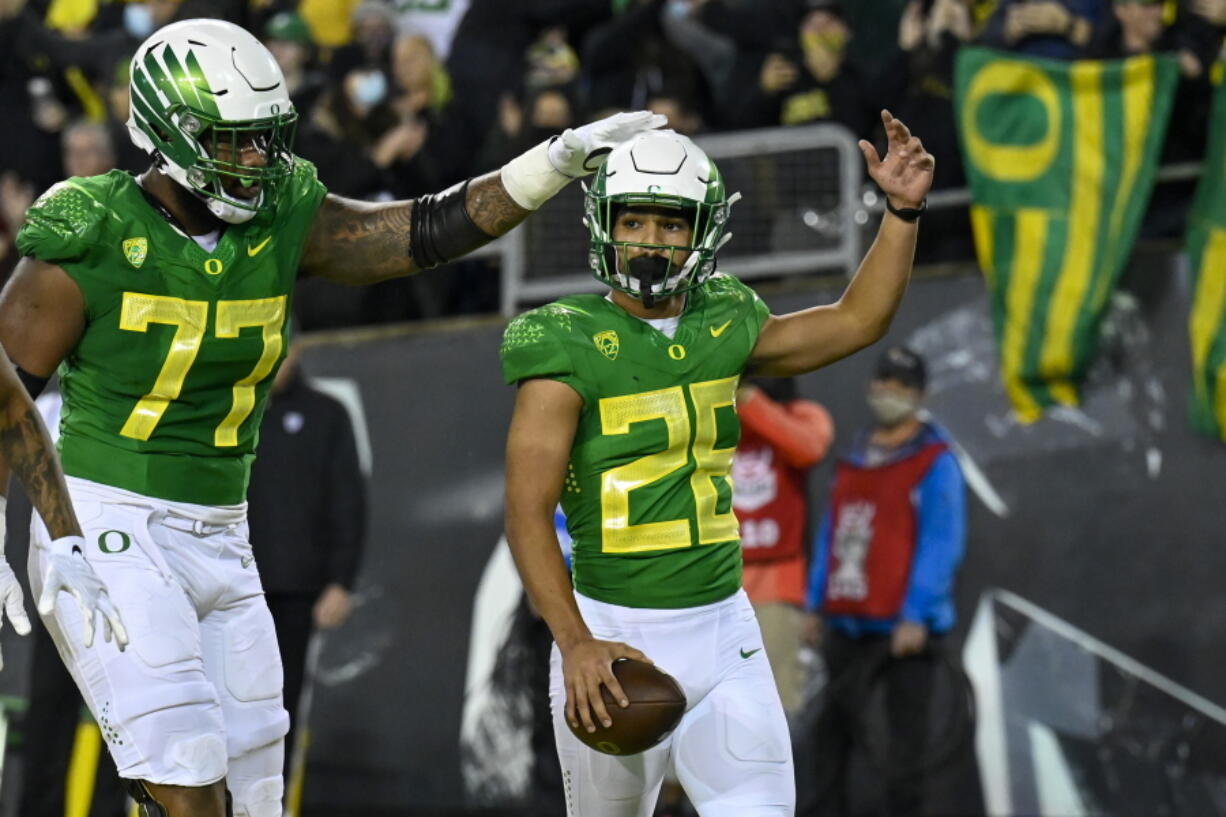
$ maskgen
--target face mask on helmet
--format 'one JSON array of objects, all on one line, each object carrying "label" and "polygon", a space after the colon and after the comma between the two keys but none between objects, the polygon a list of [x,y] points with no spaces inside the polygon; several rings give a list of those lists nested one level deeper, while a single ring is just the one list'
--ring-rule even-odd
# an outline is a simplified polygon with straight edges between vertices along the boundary
[{"label": "face mask on helmet", "polygon": [[161,170],[202,200],[216,217],[229,223],[242,223],[274,204],[279,188],[293,169],[292,140],[297,117],[290,102],[281,72],[270,52],[244,29],[218,20],[186,20],[159,30],[137,50],[131,65],[131,106],[128,129],[136,146],[157,157]]},{"label": "face mask on helmet", "polygon": [[689,269],[689,259],[695,251],[692,241],[679,243],[653,243],[617,239],[620,224],[624,218],[628,224],[642,223],[659,216],[685,221],[687,231],[693,236],[694,207],[683,211],[672,208],[643,208],[615,205],[611,218],[613,239],[604,246],[605,267],[614,271],[615,287],[636,297],[651,309],[658,299],[678,292],[684,272]]},{"label": "face mask on helmet", "polygon": [[[716,253],[732,236],[724,234],[731,206],[740,194],[727,195],[716,165],[689,139],[666,129],[642,134],[613,150],[594,178],[590,188],[585,188],[585,224],[590,230],[589,264],[596,278],[607,285],[638,298],[649,308],[660,298],[680,294],[701,284],[714,273]],[[685,214],[692,232],[688,245],[655,244],[614,240],[614,228],[618,214],[627,208],[673,208]],[[631,254],[631,247],[655,252]],[[673,263],[676,257],[685,258],[679,263]]]}]

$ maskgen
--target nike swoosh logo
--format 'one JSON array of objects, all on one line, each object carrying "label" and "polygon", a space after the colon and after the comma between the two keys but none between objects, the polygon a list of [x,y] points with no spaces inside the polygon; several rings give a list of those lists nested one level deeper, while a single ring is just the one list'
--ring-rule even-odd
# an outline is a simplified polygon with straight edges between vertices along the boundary
[{"label": "nike swoosh logo", "polygon": [[730,325],[733,321],[729,320],[718,327],[713,326],[709,327],[710,331],[712,337],[718,338]]},{"label": "nike swoosh logo", "polygon": [[259,244],[253,247],[248,244],[247,253],[249,257],[253,257],[259,253],[270,241],[272,236],[268,236]]},{"label": "nike swoosh logo", "polygon": [[249,555],[241,556],[241,564],[244,569],[250,566],[254,559],[254,557]]},{"label": "nike swoosh logo", "polygon": [[740,655],[742,659],[747,659],[749,658],[761,650],[763,648],[756,648],[752,650],[746,651],[743,647],[740,651]]}]

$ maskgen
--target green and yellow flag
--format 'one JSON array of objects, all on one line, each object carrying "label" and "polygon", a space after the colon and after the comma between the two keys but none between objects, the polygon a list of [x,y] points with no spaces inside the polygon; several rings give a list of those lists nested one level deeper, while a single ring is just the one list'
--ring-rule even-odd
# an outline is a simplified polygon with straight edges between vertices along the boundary
[{"label": "green and yellow flag", "polygon": [[1192,423],[1197,430],[1226,441],[1226,282],[1226,84],[1218,84],[1212,110],[1206,161],[1189,220],[1186,238],[1186,249],[1194,280],[1193,301],[1189,327],[1193,364]]},{"label": "green and yellow flag", "polygon": [[1094,354],[1100,321],[1115,283],[1126,262],[1151,190],[1178,76],[1174,56],[1148,55],[1125,60],[1068,62],[1037,59],[972,46],[959,52],[955,75],[957,115],[972,200],[971,217],[978,258],[988,283],[1005,387],[1016,412],[1025,423],[1036,420],[1047,406],[1078,404],[1078,385]]}]

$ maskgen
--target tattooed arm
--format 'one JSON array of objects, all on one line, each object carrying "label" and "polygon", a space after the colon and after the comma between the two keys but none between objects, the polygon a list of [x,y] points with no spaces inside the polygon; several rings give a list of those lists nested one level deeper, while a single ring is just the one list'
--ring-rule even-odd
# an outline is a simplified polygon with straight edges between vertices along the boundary
[{"label": "tattooed arm", "polygon": [[0,296],[0,388],[0,492],[5,492],[10,473],[15,473],[43,517],[53,538],[80,534],[69,503],[57,457],[24,385],[15,374],[14,364],[38,378],[48,378],[78,342],[84,330],[84,299],[78,286],[61,267],[31,258],[22,258]]},{"label": "tattooed arm", "polygon": [[[302,256],[300,274],[324,277],[338,283],[361,285],[412,274],[421,270],[411,252],[411,223],[416,200],[375,203],[358,201],[328,194],[318,211]],[[531,211],[516,204],[503,186],[498,171],[473,179],[466,189],[465,208],[474,225],[491,240],[503,235],[526,218]]]},{"label": "tattooed arm", "polygon": [[413,273],[459,257],[508,232],[572,180],[594,172],[612,148],[642,132],[665,125],[666,118],[644,111],[614,115],[565,132],[532,148],[500,169],[438,194],[413,200],[385,203],[367,203],[327,195],[317,214],[303,252],[299,274],[323,277],[339,283],[366,284]]},{"label": "tattooed arm", "polygon": [[52,538],[81,535],[81,530],[72,508],[64,478],[56,453],[38,412],[6,356],[0,363],[0,456],[22,484],[45,523]]}]

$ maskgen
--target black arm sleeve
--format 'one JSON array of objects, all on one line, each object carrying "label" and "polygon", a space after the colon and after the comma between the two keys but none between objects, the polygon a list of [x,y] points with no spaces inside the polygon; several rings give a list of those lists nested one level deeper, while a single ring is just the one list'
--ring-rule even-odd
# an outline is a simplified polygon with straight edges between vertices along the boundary
[{"label": "black arm sleeve", "polygon": [[466,210],[466,197],[469,181],[467,180],[440,193],[422,196],[414,204],[410,219],[410,253],[414,262],[422,269],[430,269],[466,254],[496,238],[478,227]]},{"label": "black arm sleeve", "polygon": [[326,522],[329,529],[326,581],[352,589],[362,556],[366,525],[366,489],[365,478],[360,467],[352,423],[347,410],[338,404],[329,446],[331,468],[327,477],[329,482]]}]

